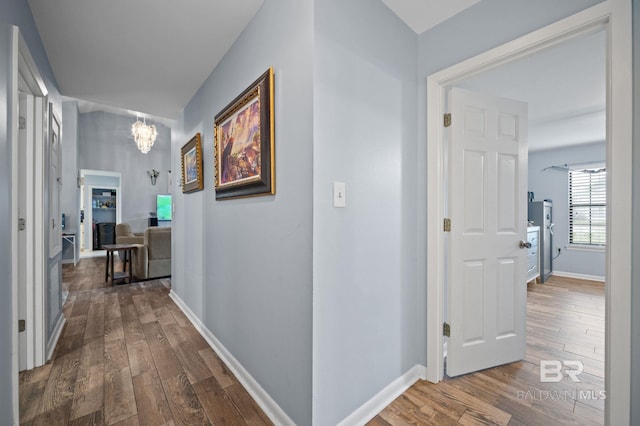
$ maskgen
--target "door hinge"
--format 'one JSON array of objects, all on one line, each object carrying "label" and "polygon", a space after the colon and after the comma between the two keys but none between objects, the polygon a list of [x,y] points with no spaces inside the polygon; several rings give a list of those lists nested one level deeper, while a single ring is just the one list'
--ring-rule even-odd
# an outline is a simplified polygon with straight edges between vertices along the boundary
[{"label": "door hinge", "polygon": [[26,329],[26,320],[22,319],[20,319],[18,325],[18,331],[20,332],[24,332]]},{"label": "door hinge", "polygon": [[444,116],[444,126],[445,128],[450,127],[452,122],[452,118],[451,113],[445,113]]},{"label": "door hinge", "polygon": [[451,219],[449,218],[444,218],[444,232],[451,232]]},{"label": "door hinge", "polygon": [[450,326],[447,322],[443,323],[443,335],[447,337],[450,337]]},{"label": "door hinge", "polygon": [[26,226],[26,220],[23,218],[19,218],[18,221],[18,230],[21,231],[25,230]]}]

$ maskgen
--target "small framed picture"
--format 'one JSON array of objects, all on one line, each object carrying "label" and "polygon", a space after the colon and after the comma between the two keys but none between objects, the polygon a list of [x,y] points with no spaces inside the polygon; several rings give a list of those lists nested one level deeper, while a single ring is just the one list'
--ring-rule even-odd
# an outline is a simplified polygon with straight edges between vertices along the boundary
[{"label": "small framed picture", "polygon": [[190,141],[183,146],[181,150],[182,160],[182,189],[183,193],[188,193],[202,190],[204,186],[201,138],[200,133],[197,133]]}]

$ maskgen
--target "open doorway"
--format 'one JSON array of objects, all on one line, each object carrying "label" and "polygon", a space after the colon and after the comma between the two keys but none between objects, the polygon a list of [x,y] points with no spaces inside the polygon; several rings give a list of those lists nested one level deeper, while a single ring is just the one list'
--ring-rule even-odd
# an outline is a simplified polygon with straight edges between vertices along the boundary
[{"label": "open doorway", "polygon": [[79,208],[80,250],[80,258],[103,256],[107,253],[100,248],[104,244],[115,244],[115,238],[114,229],[116,224],[121,222],[121,173],[108,171],[81,169],[80,174],[80,204]]},{"label": "open doorway", "polygon": [[[453,124],[445,136],[445,155],[448,159],[448,172],[445,178],[446,215],[454,226],[446,235],[448,272],[444,284],[444,323],[455,324],[456,333],[445,339],[446,372],[450,377],[525,358],[525,335],[537,340],[536,345],[561,346],[556,358],[576,358],[583,364],[592,361],[603,389],[604,325],[604,299],[606,204],[606,31],[599,29],[456,82],[447,91],[448,110],[453,113]],[[574,312],[575,320],[545,324],[527,323],[525,315],[544,308],[544,296],[529,290],[538,302],[526,308],[527,288],[515,288],[518,282],[548,282],[552,275],[600,282],[601,291],[600,306],[589,305],[597,313],[583,330],[578,322],[590,313]],[[580,298],[578,285],[566,291]],[[514,101],[524,112],[508,109]],[[523,262],[527,264],[526,281],[521,271]],[[519,335],[517,344],[506,344]],[[567,344],[562,346],[560,335],[564,335]],[[549,330],[555,330],[559,335],[549,336]],[[547,350],[545,361],[554,352]],[[573,336],[566,335],[566,329],[572,330]],[[515,241],[503,241],[513,235]],[[495,318],[486,316],[495,311]],[[531,225],[524,231],[524,223]]]},{"label": "open doorway", "polygon": [[[532,373],[538,373],[543,365],[572,364],[565,370],[577,372],[579,382],[575,382],[565,375],[559,384],[534,383],[535,387],[519,384],[525,389],[537,391],[523,393],[523,398],[544,406],[540,392],[566,390],[562,398],[573,411],[599,423],[604,422],[605,289],[606,227],[606,31],[602,30],[575,38],[456,83],[457,87],[525,102],[528,106],[528,233],[527,280],[529,284],[526,294],[526,350],[522,369],[533,367]],[[500,349],[498,353],[503,357],[506,350]],[[447,374],[452,371],[447,364]]]},{"label": "open doorway", "polygon": [[[428,77],[428,159],[429,165],[428,202],[438,214],[428,216],[428,361],[427,377],[431,382],[441,381],[444,369],[442,354],[443,341],[442,332],[442,322],[444,314],[444,299],[445,257],[442,230],[446,199],[442,187],[444,178],[441,165],[444,159],[442,118],[446,88],[488,69],[510,62],[540,50],[576,37],[592,34],[605,28],[607,32],[607,100],[607,134],[606,138],[607,174],[621,186],[608,184],[608,204],[606,208],[609,227],[607,231],[606,280],[606,350],[607,398],[613,392],[617,394],[621,405],[628,405],[628,395],[622,390],[628,382],[615,365],[615,361],[623,361],[627,355],[624,342],[628,342],[630,325],[623,320],[629,312],[629,306],[625,305],[621,310],[609,310],[612,296],[628,294],[629,287],[628,268],[619,266],[630,264],[630,258],[625,249],[630,241],[628,233],[629,219],[624,210],[628,205],[630,182],[624,178],[630,167],[629,148],[631,115],[625,111],[622,116],[611,115],[611,110],[624,111],[630,101],[630,94],[616,89],[615,80],[622,87],[626,87],[625,62],[612,61],[612,57],[621,58],[629,47],[624,25],[615,24],[618,32],[612,30],[611,9],[616,3],[605,3],[582,12],[564,20],[437,73]],[[612,399],[606,399],[605,418],[610,422],[617,416],[618,410],[611,410]],[[611,335],[610,330],[616,325],[621,328]],[[619,342],[623,347],[615,347],[614,341]]]},{"label": "open doorway", "polygon": [[534,219],[535,213],[528,218],[541,228],[540,236],[542,260],[536,274],[543,283],[550,274],[604,282],[605,273],[606,205],[606,32],[602,30],[560,44],[459,82],[454,86],[521,101],[528,103],[528,189],[530,201],[546,202],[552,218],[550,225]]}]

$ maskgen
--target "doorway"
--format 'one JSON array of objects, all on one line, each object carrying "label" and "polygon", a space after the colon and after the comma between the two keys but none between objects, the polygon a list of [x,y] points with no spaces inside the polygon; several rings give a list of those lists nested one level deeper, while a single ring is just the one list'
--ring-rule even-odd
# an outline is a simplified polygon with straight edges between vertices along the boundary
[{"label": "doorway", "polygon": [[[531,272],[518,278],[517,282],[548,282],[550,275],[599,281],[604,292],[606,207],[606,31],[602,31],[569,40],[459,82],[448,92],[475,94],[476,110],[448,104],[455,120],[449,131],[449,164],[448,199],[450,204],[459,200],[462,191],[451,186],[471,173],[469,181],[472,196],[465,196],[460,208],[449,206],[449,216],[455,225],[449,234],[449,262],[456,262],[457,237],[465,239],[464,250],[469,251],[471,242],[488,237],[489,230],[496,224],[503,239],[513,230],[513,212],[520,212],[516,222],[524,227],[530,221],[526,239],[522,228],[500,256],[496,267],[506,273],[499,276],[504,280],[509,273],[505,268],[524,262],[525,250]],[[460,328],[473,335],[466,340],[477,340],[478,335],[488,336],[478,330],[481,325],[490,326],[499,322],[476,317],[467,328],[462,319],[471,317],[476,309],[485,316],[492,310],[482,311],[480,300],[495,300],[471,294],[498,282],[498,299],[506,303],[496,305],[504,322],[495,333],[501,348],[481,364],[490,367],[525,358],[516,356],[508,357],[504,343],[518,334],[510,321],[514,316],[511,308],[526,305],[526,285],[506,285],[503,281],[490,278],[480,281],[478,277],[491,273],[490,262],[484,268],[481,261],[499,246],[483,243],[473,257],[475,268],[479,270],[460,294],[469,306],[455,321],[445,317],[445,323],[457,323],[456,331],[448,340],[450,358],[445,362],[448,377],[456,375],[459,354],[468,348],[476,353],[467,362],[469,371],[477,371],[481,358],[478,353],[485,343],[475,342],[452,348],[460,337]],[[488,180],[501,163],[493,164],[486,140],[477,136],[469,126],[476,111],[482,111],[496,96],[526,103],[525,120],[512,129],[525,133],[518,141],[504,129],[508,111],[504,105],[500,111],[502,122],[492,127],[497,133],[496,143],[504,143],[506,148],[526,144],[529,158],[521,176],[510,177],[507,182],[524,182],[516,188],[510,184],[493,185]],[[566,339],[574,342],[564,356],[594,359],[604,352],[604,337],[600,334],[595,345],[599,353],[589,353],[580,343],[587,345],[587,338],[579,339],[580,324],[567,319],[559,322],[574,333]],[[462,281],[453,275],[463,274],[463,267],[450,267],[451,287],[445,281],[445,298]],[[465,134],[470,138],[469,150],[460,155],[453,149]],[[456,297],[445,300],[447,314],[456,315]],[[477,204],[483,194],[498,194],[494,202]],[[516,206],[502,205],[518,189]],[[464,167],[475,160],[484,159],[487,167]],[[534,245],[526,250],[517,249],[518,240]],[[523,329],[525,315],[523,311],[517,324]],[[461,215],[464,205],[471,209],[468,215]],[[578,286],[570,289],[571,294],[579,294]],[[464,132],[457,137],[460,126],[464,126]],[[542,304],[538,302],[532,309],[539,310]],[[517,157],[500,155],[503,160]],[[501,214],[489,213],[496,207]],[[598,327],[604,329],[604,317]],[[470,232],[460,231],[470,227]],[[512,303],[516,294],[518,302]]]},{"label": "doorway", "polygon": [[[428,216],[427,266],[428,276],[427,291],[428,295],[427,378],[434,383],[443,378],[442,337],[445,265],[445,255],[442,249],[444,240],[442,229],[445,207],[445,197],[442,187],[444,177],[442,167],[444,156],[442,119],[444,111],[445,88],[469,77],[569,39],[605,29],[607,33],[607,155],[607,168],[610,179],[608,185],[609,203],[606,211],[610,226],[607,231],[606,290],[606,354],[607,397],[605,413],[606,421],[612,423],[625,423],[629,410],[628,375],[623,374],[629,354],[627,349],[630,336],[630,325],[627,319],[630,312],[630,304],[616,304],[616,310],[609,309],[613,300],[627,300],[630,289],[630,238],[628,230],[630,226],[630,203],[631,185],[628,178],[631,168],[631,110],[630,77],[625,70],[630,69],[630,48],[631,33],[629,23],[612,17],[628,16],[628,5],[613,1],[603,3],[437,73],[428,77],[428,154],[428,202],[433,213]],[[617,112],[615,116],[611,114],[612,109]],[[616,181],[618,185],[611,185],[611,181]],[[610,333],[614,327],[617,333]]]},{"label": "doorway", "polygon": [[80,258],[92,257],[105,255],[105,251],[99,249],[97,238],[98,224],[109,223],[117,224],[121,222],[121,173],[108,171],[80,169],[80,181],[81,191],[79,211],[80,249]]}]

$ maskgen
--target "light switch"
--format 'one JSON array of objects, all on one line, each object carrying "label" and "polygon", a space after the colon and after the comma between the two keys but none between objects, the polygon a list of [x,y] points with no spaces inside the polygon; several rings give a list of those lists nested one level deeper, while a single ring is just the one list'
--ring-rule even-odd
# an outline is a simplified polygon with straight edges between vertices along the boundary
[{"label": "light switch", "polygon": [[333,182],[333,203],[334,207],[344,208],[346,205],[346,187],[345,183],[341,182]]}]

